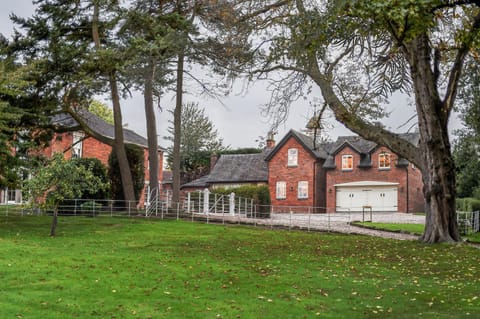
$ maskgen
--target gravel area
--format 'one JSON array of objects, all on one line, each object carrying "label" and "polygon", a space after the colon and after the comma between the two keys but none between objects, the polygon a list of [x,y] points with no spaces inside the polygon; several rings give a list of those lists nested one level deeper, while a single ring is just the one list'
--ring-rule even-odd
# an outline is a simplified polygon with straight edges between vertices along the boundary
[{"label": "gravel area", "polygon": [[284,213],[280,214],[276,213],[271,215],[271,217],[266,219],[250,218],[239,216],[209,214],[210,221],[223,222],[252,224],[270,227],[280,227],[292,229],[315,230],[341,233],[366,235],[401,240],[417,240],[418,236],[404,233],[383,231],[365,228],[352,225],[350,224],[355,221],[365,221],[395,223],[411,223],[422,224],[426,221],[424,216],[402,213],[374,213],[370,214],[354,213],[313,214]]}]

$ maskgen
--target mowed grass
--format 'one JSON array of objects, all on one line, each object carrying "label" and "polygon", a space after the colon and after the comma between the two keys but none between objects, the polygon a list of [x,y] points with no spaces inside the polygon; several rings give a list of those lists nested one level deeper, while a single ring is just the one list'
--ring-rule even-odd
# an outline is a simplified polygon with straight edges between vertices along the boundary
[{"label": "mowed grass", "polygon": [[250,227],[213,225],[176,221],[110,218],[60,218],[57,238],[48,237],[50,221],[49,217],[11,217],[0,220],[0,318],[261,318],[476,318],[480,312],[480,277],[479,250],[465,245],[423,245],[416,242],[391,240],[372,237],[263,229]]},{"label": "mowed grass", "polygon": [[[423,233],[425,225],[421,224],[401,223],[393,223],[361,222],[356,222],[353,224],[369,228],[397,232],[402,232],[420,235]],[[466,235],[462,235],[462,238],[470,242],[480,244],[480,233],[473,233]]]}]

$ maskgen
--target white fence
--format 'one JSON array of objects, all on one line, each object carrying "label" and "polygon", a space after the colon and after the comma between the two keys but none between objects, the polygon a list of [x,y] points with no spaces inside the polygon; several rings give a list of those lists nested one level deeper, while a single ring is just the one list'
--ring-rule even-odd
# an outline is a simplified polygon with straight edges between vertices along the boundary
[{"label": "white fence", "polygon": [[461,234],[466,235],[476,232],[480,232],[480,211],[475,211],[477,212],[457,212],[457,223]]}]

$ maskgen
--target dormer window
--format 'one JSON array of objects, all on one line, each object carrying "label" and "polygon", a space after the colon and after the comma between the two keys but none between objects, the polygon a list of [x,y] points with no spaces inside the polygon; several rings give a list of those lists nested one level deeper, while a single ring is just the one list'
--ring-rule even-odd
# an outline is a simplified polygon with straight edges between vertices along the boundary
[{"label": "dormer window", "polygon": [[288,159],[287,166],[298,166],[298,149],[294,148],[290,148],[292,149],[288,149]]},{"label": "dormer window", "polygon": [[353,170],[353,155],[343,155],[342,158],[342,170]]},{"label": "dormer window", "polygon": [[391,167],[391,161],[390,154],[385,152],[380,154],[379,155],[379,169],[390,169]]}]

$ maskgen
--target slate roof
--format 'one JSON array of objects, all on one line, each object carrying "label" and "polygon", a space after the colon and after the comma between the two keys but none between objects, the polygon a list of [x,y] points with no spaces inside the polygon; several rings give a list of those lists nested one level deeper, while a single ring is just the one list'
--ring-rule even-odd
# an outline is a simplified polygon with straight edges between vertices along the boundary
[{"label": "slate roof", "polygon": [[[101,135],[110,138],[114,139],[114,125],[106,122],[102,119],[94,114],[86,110],[79,110],[78,113],[84,120],[89,127],[96,132]],[[61,127],[71,129],[77,129],[81,130],[80,126],[70,115],[66,113],[62,113],[52,118],[52,124]],[[148,149],[148,143],[147,139],[140,135],[129,129],[123,128],[124,138],[126,143],[134,144]],[[165,150],[159,146],[159,150]]]},{"label": "slate roof", "polygon": [[205,175],[188,183],[181,185],[180,189],[187,188],[208,188],[208,185],[207,180],[208,182],[209,175]]},{"label": "slate roof", "polygon": [[194,187],[199,188],[199,187],[203,188],[215,183],[243,183],[268,182],[268,163],[265,161],[265,157],[271,150],[264,150],[263,152],[251,154],[224,154],[220,156],[210,174],[185,184],[181,186],[181,188]]},{"label": "slate roof", "polygon": [[300,144],[316,158],[324,159],[328,157],[328,153],[329,145],[324,143],[322,144],[314,145],[314,139],[304,134],[292,129],[285,135],[282,139],[265,158],[265,161],[269,161],[280,148],[292,137],[296,139]]},{"label": "slate roof", "polygon": [[221,155],[210,174],[209,173],[208,183],[219,183],[252,182],[268,182],[268,164],[265,160],[265,153],[248,154],[229,154]]},{"label": "slate roof", "polygon": [[[365,167],[363,168],[371,167],[371,154],[375,149],[378,145],[377,143],[363,139],[362,137],[356,136],[343,136],[338,138],[336,142],[331,143],[327,146],[325,146],[328,150],[329,155],[327,157],[325,162],[323,166],[325,168],[336,168],[334,158],[335,154],[348,145],[349,146],[360,154],[360,160],[359,167]],[[415,145],[418,145],[419,139],[419,133],[405,133],[400,135],[400,137]],[[403,166],[408,165],[408,159],[400,158],[397,164],[399,166]]]}]

